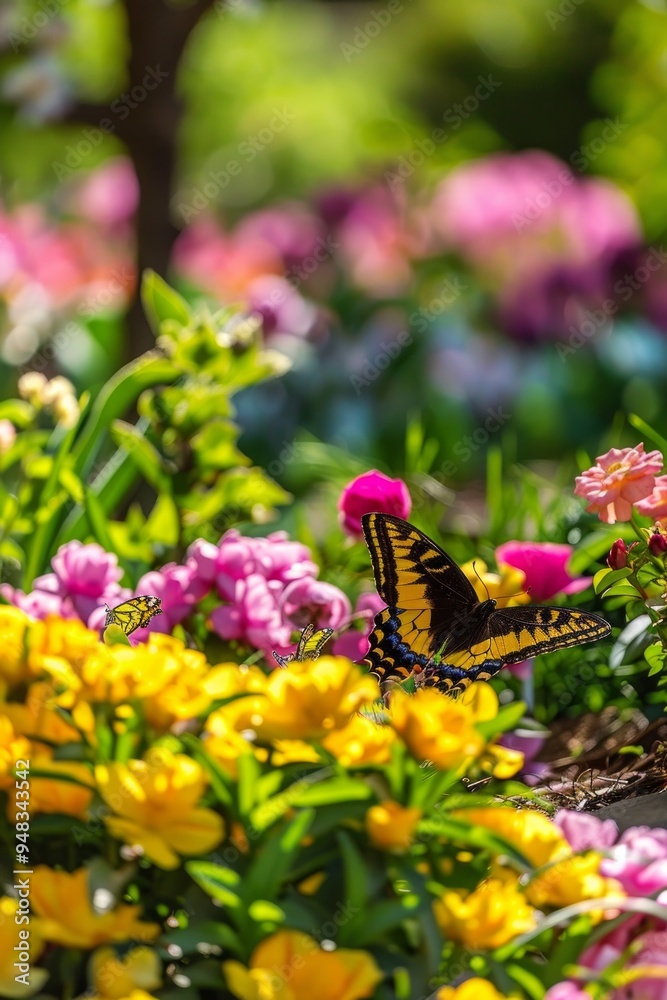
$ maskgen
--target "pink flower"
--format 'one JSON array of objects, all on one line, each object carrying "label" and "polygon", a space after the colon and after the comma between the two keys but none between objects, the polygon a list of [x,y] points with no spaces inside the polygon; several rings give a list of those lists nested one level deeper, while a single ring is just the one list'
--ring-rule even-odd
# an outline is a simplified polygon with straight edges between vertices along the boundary
[{"label": "pink flower", "polygon": [[244,642],[257,649],[262,649],[270,663],[271,651],[274,649],[283,655],[292,650],[291,637],[293,629],[291,625],[284,622],[277,599],[277,594],[282,588],[278,582],[267,581],[265,577],[256,572],[243,579],[239,579],[235,582],[231,605],[220,606],[211,613],[211,623],[216,633],[224,639]]},{"label": "pink flower", "polygon": [[336,629],[349,620],[351,612],[351,605],[346,595],[332,584],[308,577],[289,583],[282,594],[280,601],[280,608],[284,621],[301,629],[311,622],[318,628],[329,627]]},{"label": "pink flower", "polygon": [[523,571],[526,578],[525,585],[530,594],[532,601],[538,603],[549,600],[557,594],[574,594],[587,588],[591,581],[590,577],[573,578],[566,569],[573,552],[572,546],[564,544],[511,541],[496,548],[496,560],[498,564],[505,564]]},{"label": "pink flower", "polygon": [[575,852],[593,849],[603,850],[612,846],[616,841],[618,834],[618,830],[613,820],[601,820],[590,813],[581,813],[560,808],[555,815],[554,822],[560,829]]},{"label": "pink flower", "polygon": [[209,588],[197,579],[197,566],[194,560],[189,559],[184,566],[173,563],[164,566],[159,570],[148,572],[138,581],[134,596],[147,594],[160,598],[162,614],[154,616],[147,627],[136,631],[133,636],[140,641],[144,641],[149,632],[170,633],[175,625],[180,624],[192,610],[195,604]]},{"label": "pink flower", "polygon": [[73,541],[61,546],[52,560],[52,565],[61,587],[61,593],[69,595],[78,595],[90,597],[99,597],[113,584],[117,583],[122,576],[122,570],[118,566],[118,560],[115,554],[108,553],[97,543],[83,544],[79,541]]},{"label": "pink flower", "polygon": [[10,420],[4,419],[0,419],[0,455],[2,455],[9,451],[13,444],[16,438],[16,429]]},{"label": "pink flower", "polygon": [[667,830],[639,826],[628,829],[621,836],[610,857],[602,860],[600,870],[606,876],[617,879],[629,895],[648,896],[658,891],[667,889]]},{"label": "pink flower", "polygon": [[654,482],[653,490],[646,498],[636,501],[635,506],[637,510],[641,515],[651,517],[656,521],[660,521],[667,518],[667,475],[657,476]]},{"label": "pink flower", "polygon": [[216,576],[219,553],[219,548],[215,545],[202,539],[198,539],[189,546],[186,555],[195,562],[198,578],[212,586]]},{"label": "pink flower", "polygon": [[544,996],[544,1000],[591,1000],[591,995],[583,990],[574,982],[567,980],[552,986]]},{"label": "pink flower", "polygon": [[552,986],[544,996],[544,1000],[591,1000],[591,995],[583,990],[574,982],[567,980]]},{"label": "pink flower", "polygon": [[232,601],[235,590],[235,584],[253,574],[258,574],[269,580],[285,584],[306,576],[316,576],[318,568],[311,558],[307,547],[289,539],[286,532],[275,532],[268,536],[256,538],[241,535],[237,530],[231,529],[221,538],[216,565],[216,584],[221,597]]},{"label": "pink flower", "polygon": [[374,618],[386,605],[376,593],[367,592],[359,595],[353,616],[355,620],[361,619],[362,629],[350,627],[335,639],[333,645],[333,654],[345,656],[354,661],[358,661],[365,657],[368,650],[368,639],[373,628]]},{"label": "pink flower", "polygon": [[63,599],[60,595],[44,590],[33,590],[29,595],[7,584],[0,584],[0,593],[8,602],[17,607],[33,618],[42,619],[50,615],[55,615],[69,619],[77,617],[71,603],[68,599]]},{"label": "pink flower", "polygon": [[343,491],[338,504],[343,529],[351,535],[359,536],[362,532],[361,519],[363,514],[374,512],[392,514],[402,518],[408,518],[411,508],[411,498],[406,484],[401,479],[392,479],[377,470],[372,470],[359,476],[348,484]]},{"label": "pink flower", "polygon": [[598,457],[596,465],[576,478],[575,494],[589,500],[588,512],[598,513],[603,522],[612,524],[618,521],[629,521],[632,513],[632,505],[650,496],[655,486],[656,476],[663,464],[663,456],[658,450],[646,453],[642,442],[636,448],[612,449],[604,455]]}]

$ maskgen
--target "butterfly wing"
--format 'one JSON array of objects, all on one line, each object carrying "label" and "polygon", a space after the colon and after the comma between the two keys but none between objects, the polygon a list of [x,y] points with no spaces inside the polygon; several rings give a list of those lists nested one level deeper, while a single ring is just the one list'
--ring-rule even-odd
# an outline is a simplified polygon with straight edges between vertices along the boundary
[{"label": "butterfly wing", "polygon": [[137,629],[148,625],[153,616],[161,613],[161,599],[150,595],[143,595],[131,599],[111,609],[105,605],[106,611],[105,627],[111,624],[117,624],[126,635],[130,635]]},{"label": "butterfly wing", "polygon": [[309,623],[301,632],[296,652],[282,656],[274,651],[273,656],[281,667],[286,667],[288,663],[295,659],[300,661],[308,659],[314,660],[318,658],[325,643],[330,639],[334,632],[333,628],[326,628],[315,631],[315,626]]},{"label": "butterfly wing", "polygon": [[516,663],[539,654],[604,638],[612,632],[609,624],[601,617],[591,613],[554,607],[522,606],[493,610],[482,628],[471,639],[468,649],[447,655],[447,663],[453,667],[469,670],[488,660],[500,660],[504,664]]},{"label": "butterfly wing", "polygon": [[[425,667],[444,644],[451,645],[449,641],[479,602],[471,584],[453,560],[423,533],[402,519],[387,514],[371,513],[362,517],[364,536],[370,552],[378,594],[389,606],[375,617],[375,627],[369,639],[370,648],[364,661],[381,680],[406,678],[416,666]],[[460,646],[460,635],[453,645]]]},{"label": "butterfly wing", "polygon": [[303,631],[299,643],[297,654],[297,659],[317,659],[320,655],[322,648],[329,640],[334,633],[334,629],[328,627],[315,631],[314,626],[309,624]]}]

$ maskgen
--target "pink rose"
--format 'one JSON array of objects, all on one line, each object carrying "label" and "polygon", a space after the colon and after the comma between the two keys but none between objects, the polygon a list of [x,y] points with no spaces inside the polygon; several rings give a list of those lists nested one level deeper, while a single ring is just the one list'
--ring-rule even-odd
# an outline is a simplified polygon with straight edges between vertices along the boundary
[{"label": "pink rose", "polygon": [[307,576],[288,585],[283,592],[280,602],[280,607],[284,620],[301,629],[312,622],[317,628],[328,627],[336,629],[349,620],[351,613],[351,605],[346,595],[333,585]]},{"label": "pink rose", "polygon": [[[587,470],[576,478],[575,494],[588,500],[587,512],[597,513],[603,522],[613,524],[618,521],[630,521],[632,512],[632,506],[652,496],[656,482],[656,476],[663,466],[663,456],[659,451],[645,452],[643,442],[634,448],[614,449],[597,458],[595,466]],[[658,509],[657,499],[651,507]]]},{"label": "pink rose", "polygon": [[338,506],[342,527],[347,533],[359,537],[362,533],[361,516],[367,513],[376,512],[392,514],[401,518],[408,518],[411,508],[411,498],[406,484],[401,479],[392,479],[377,470],[372,470],[357,477],[346,486],[340,498]]}]

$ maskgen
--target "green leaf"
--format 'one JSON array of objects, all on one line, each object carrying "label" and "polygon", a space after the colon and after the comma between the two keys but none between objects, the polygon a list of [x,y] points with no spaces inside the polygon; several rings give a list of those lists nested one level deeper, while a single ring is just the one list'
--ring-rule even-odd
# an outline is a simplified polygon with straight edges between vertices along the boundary
[{"label": "green leaf", "polygon": [[128,636],[123,631],[119,625],[112,623],[104,629],[102,637],[104,642],[107,646],[122,645],[131,646]]},{"label": "green leaf", "polygon": [[229,909],[242,909],[243,905],[240,896],[234,889],[241,886],[241,876],[232,869],[212,862],[200,861],[192,861],[185,864],[186,871],[205,893],[220,902]]},{"label": "green leaf", "polygon": [[499,734],[514,728],[524,715],[526,710],[526,705],[522,702],[513,702],[500,708],[495,718],[476,724],[476,729],[489,741]]},{"label": "green leaf", "polygon": [[637,660],[651,643],[652,636],[650,631],[651,621],[650,616],[645,614],[634,619],[628,623],[617,638],[609,656],[609,664],[613,671]]},{"label": "green leaf", "polygon": [[353,910],[360,911],[364,909],[369,895],[368,888],[367,863],[351,838],[345,831],[338,831],[336,838],[340,848],[344,875],[345,899]]},{"label": "green leaf", "polygon": [[171,480],[164,469],[161,456],[157,450],[135,426],[120,420],[115,420],[111,427],[111,434],[116,444],[125,450],[130,458],[147,482],[151,484],[158,493],[171,493],[172,485]]},{"label": "green leaf", "polygon": [[351,777],[340,777],[315,785],[305,787],[294,796],[293,805],[297,807],[318,807],[330,805],[335,803],[356,802],[366,800],[374,796],[372,788],[363,780],[357,780]]},{"label": "green leaf", "polygon": [[181,373],[170,360],[155,352],[149,352],[124,367],[104,385],[87,413],[82,432],[73,451],[75,472],[82,478],[87,474],[92,459],[101,445],[109,428],[114,420],[124,415],[136,401],[141,392],[155,385],[174,382]]},{"label": "green leaf", "polygon": [[26,401],[15,399],[11,399],[0,402],[0,419],[7,419],[19,429],[29,426],[35,415],[35,411],[31,404]]},{"label": "green leaf", "polygon": [[286,878],[293,861],[302,848],[302,842],[309,830],[315,815],[314,810],[302,810],[281,833],[270,836],[261,848],[243,881],[243,895],[246,900],[277,898],[282,882]]},{"label": "green leaf", "polygon": [[87,515],[91,530],[99,544],[108,552],[114,552],[114,545],[110,534],[106,516],[100,505],[99,500],[89,488],[84,487],[84,508]]},{"label": "green leaf", "polygon": [[201,952],[201,945],[217,945],[234,954],[240,955],[242,951],[240,940],[235,931],[227,925],[221,922],[211,920],[192,924],[185,928],[180,928],[162,935],[160,940],[162,945],[176,944],[186,954]]},{"label": "green leaf", "polygon": [[632,572],[630,568],[626,567],[621,569],[615,570],[608,568],[601,569],[594,575],[593,582],[594,589],[596,594],[604,593],[606,590],[619,581],[626,579]]},{"label": "green leaf", "polygon": [[191,322],[192,314],[187,302],[155,272],[149,269],[144,272],[141,290],[141,297],[144,310],[152,329],[156,336],[160,334],[162,325],[166,320],[171,320],[182,326],[186,326]]},{"label": "green leaf", "polygon": [[628,422],[637,429],[658,447],[663,453],[667,452],[667,440],[655,430],[639,416],[634,414],[628,414]]},{"label": "green leaf", "polygon": [[413,893],[408,893],[398,901],[383,901],[372,906],[353,916],[349,923],[342,925],[338,942],[342,945],[349,943],[357,947],[365,947],[378,941],[378,939],[397,928],[413,915],[414,911],[419,908],[419,898]]},{"label": "green leaf", "polygon": [[265,922],[280,923],[284,923],[286,916],[285,912],[278,906],[270,901],[262,899],[258,899],[249,904],[248,909],[248,913],[251,919],[257,923]]},{"label": "green leaf", "polygon": [[39,503],[42,510],[49,508],[49,516],[40,521],[28,544],[24,576],[24,588],[27,592],[36,576],[46,570],[51,545],[59,525],[56,515],[62,503],[52,505],[56,508],[51,510],[50,506],[56,498],[60,473],[68,458],[78,429],[78,423],[63,435],[55,455],[48,479],[39,495]]},{"label": "green leaf", "polygon": [[667,656],[667,652],[660,641],[658,641],[648,646],[644,651],[644,656],[650,666],[649,677],[663,670],[665,665],[665,659]]},{"label": "green leaf", "polygon": [[145,532],[150,541],[166,547],[174,547],[178,543],[180,528],[180,520],[177,505],[171,496],[166,493],[162,493],[158,496],[145,525]]},{"label": "green leaf", "polygon": [[208,773],[211,785],[218,801],[227,808],[231,809],[233,805],[232,783],[231,779],[218,762],[208,754],[200,740],[192,734],[185,733],[181,737],[181,741]]}]

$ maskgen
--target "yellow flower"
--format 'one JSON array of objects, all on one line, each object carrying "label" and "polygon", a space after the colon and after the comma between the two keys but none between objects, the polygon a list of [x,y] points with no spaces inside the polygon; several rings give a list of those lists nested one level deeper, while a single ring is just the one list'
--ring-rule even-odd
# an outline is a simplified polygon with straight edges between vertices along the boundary
[{"label": "yellow flower", "polygon": [[556,856],[561,857],[571,855],[571,849],[559,829],[546,816],[531,809],[517,809],[509,807],[483,807],[458,811],[457,817],[478,826],[483,826],[497,834],[517,849],[533,868],[538,868],[552,861]]},{"label": "yellow flower", "polygon": [[[24,911],[19,912],[19,902],[14,898],[3,895],[0,899],[0,997],[15,998],[29,997],[43,987],[50,974],[45,970],[36,968],[35,964],[38,960],[43,949],[43,942],[32,921],[17,923],[15,918],[22,920]],[[27,972],[26,985],[16,980],[17,975],[23,977]],[[15,967],[14,962],[19,962],[19,966],[26,964],[26,969]],[[21,946],[26,947],[24,952]]]},{"label": "yellow flower", "polygon": [[240,1000],[314,1000],[358,1000],[371,996],[383,975],[371,955],[361,950],[343,949],[324,951],[315,940],[299,931],[281,931],[263,940],[254,951],[248,968],[235,961],[228,961],[222,964],[228,988]]},{"label": "yellow flower", "polygon": [[476,719],[472,706],[462,699],[455,700],[445,697],[434,688],[420,688],[412,696],[398,690],[393,694],[390,712],[393,727],[414,757],[420,761],[429,761],[442,770],[456,769],[466,761],[479,756],[484,749],[485,740],[474,727]]},{"label": "yellow flower", "polygon": [[124,1000],[124,998],[135,997],[137,990],[145,996],[145,992],[159,988],[162,982],[161,965],[158,955],[154,950],[145,946],[133,948],[120,958],[115,950],[107,945],[96,950],[91,957],[89,969],[95,992],[91,1000]]},{"label": "yellow flower", "polygon": [[238,774],[238,760],[243,754],[253,753],[261,759],[266,759],[266,751],[261,752],[261,748],[255,748],[253,743],[238,731],[235,723],[241,700],[245,703],[248,699],[241,699],[213,712],[208,718],[205,725],[206,732],[204,745],[206,750],[224,769],[231,777],[236,778]]},{"label": "yellow flower", "polygon": [[25,613],[17,608],[9,606],[0,606],[0,679],[5,681],[11,687],[23,680],[25,675],[26,659],[25,638],[27,628],[31,620]]},{"label": "yellow flower", "polygon": [[320,761],[320,756],[315,747],[303,740],[277,740],[273,742],[274,751],[271,756],[271,762],[272,766],[277,767],[285,766],[290,763],[297,763],[301,762],[316,763]]},{"label": "yellow flower", "polygon": [[499,993],[491,983],[480,978],[474,977],[467,980],[457,987],[446,986],[441,988],[435,995],[435,1000],[510,1000],[504,995]]},{"label": "yellow flower", "polygon": [[256,694],[218,710],[224,714],[229,710],[234,719],[234,726],[238,731],[255,730],[260,741],[267,743],[281,739],[319,740],[329,733],[347,725],[352,715],[362,707],[370,704],[380,696],[376,679],[346,658],[325,655],[317,660],[292,661],[288,670],[276,670],[267,678],[263,694]]},{"label": "yellow flower", "polygon": [[31,743],[24,737],[16,734],[9,718],[5,715],[0,715],[0,789],[8,789],[15,786],[14,769],[18,761],[24,761],[29,760],[31,749]]},{"label": "yellow flower", "polygon": [[476,558],[460,567],[473,587],[479,600],[495,599],[499,608],[521,605],[530,602],[530,595],[524,592],[526,579],[524,571],[505,564],[500,564],[498,573],[489,572],[486,563]]},{"label": "yellow flower", "polygon": [[[31,908],[34,915],[31,925],[44,939],[68,948],[90,949],[107,942],[142,941],[152,941],[160,934],[160,925],[140,922],[141,906],[119,904],[114,908],[99,912],[91,906],[88,869],[81,868],[71,874],[64,871],[56,871],[45,866],[38,866],[30,879],[30,896]],[[103,893],[105,897],[111,894]]]},{"label": "yellow flower", "polygon": [[533,928],[536,924],[535,912],[515,885],[498,879],[490,879],[480,884],[472,893],[448,890],[434,903],[434,914],[441,929],[448,939],[461,943],[474,950],[491,950],[501,946],[517,936]]},{"label": "yellow flower", "polygon": [[380,725],[371,719],[357,712],[347,725],[330,733],[323,741],[323,746],[345,767],[359,766],[366,764],[381,764],[388,763],[391,757],[391,747],[396,741],[396,734],[390,726]]},{"label": "yellow flower", "polygon": [[[90,769],[80,762],[63,760],[53,760],[50,753],[41,752],[30,761],[30,813],[57,813],[83,818],[86,814],[94,793],[93,778]],[[16,811],[23,808],[21,800],[11,795],[7,810],[10,819],[14,817]],[[48,772],[52,777],[37,777],[33,772],[37,771]],[[76,779],[71,782],[68,778]]]},{"label": "yellow flower", "polygon": [[[585,900],[600,898],[611,895],[624,896],[622,888],[616,880],[602,876],[599,869],[602,858],[597,852],[592,851],[582,855],[576,855],[557,862],[531,880],[526,887],[526,895],[534,905],[542,909],[548,906],[560,908]],[[597,919],[602,919],[602,914],[595,910]]]},{"label": "yellow flower", "polygon": [[143,760],[130,760],[127,765],[118,762],[97,766],[95,774],[100,793],[115,814],[104,818],[111,835],[131,845],[138,845],[148,859],[161,868],[174,869],[180,864],[180,855],[206,854],[219,844],[225,834],[222,818],[210,808],[196,808],[206,786],[206,776],[199,764],[187,756],[161,748],[150,751]]},{"label": "yellow flower", "polygon": [[67,723],[57,711],[57,706],[61,705],[65,698],[57,696],[52,684],[45,681],[37,681],[29,686],[24,703],[7,702],[2,705],[1,709],[12,722],[16,731],[34,740],[42,740],[48,743],[61,744],[81,741],[81,736],[77,729]]},{"label": "yellow flower", "polygon": [[371,842],[377,847],[384,850],[407,850],[412,840],[414,830],[423,812],[416,808],[404,808],[398,802],[387,800],[380,804],[372,806],[366,814],[366,828]]},{"label": "yellow flower", "polygon": [[81,686],[77,674],[90,656],[97,650],[100,645],[97,633],[87,629],[79,620],[65,620],[55,616],[49,616],[42,621],[35,621],[31,623],[26,639],[28,648],[28,666],[33,676],[40,677],[45,673],[50,676],[57,685],[76,690]]},{"label": "yellow flower", "polygon": [[482,770],[501,780],[509,779],[520,771],[524,763],[524,754],[520,751],[511,749],[498,744],[490,744],[479,761]]}]

